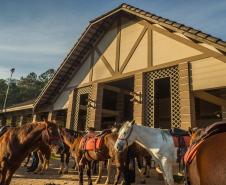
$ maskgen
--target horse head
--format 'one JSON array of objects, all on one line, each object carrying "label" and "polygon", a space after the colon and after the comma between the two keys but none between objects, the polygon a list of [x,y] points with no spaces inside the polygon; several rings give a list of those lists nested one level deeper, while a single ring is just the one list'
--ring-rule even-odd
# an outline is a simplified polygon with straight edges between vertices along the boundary
[{"label": "horse head", "polygon": [[126,149],[131,145],[132,145],[135,139],[135,136],[133,134],[134,121],[128,121],[126,122],[125,122],[123,126],[120,129],[118,134],[118,138],[115,144],[115,148],[117,152],[122,152]]},{"label": "horse head", "polygon": [[59,128],[57,124],[55,122],[45,121],[42,123],[45,125],[45,129],[42,133],[42,139],[44,143],[51,146],[56,152],[57,153],[62,153],[64,150],[64,146],[61,135],[60,134]]}]

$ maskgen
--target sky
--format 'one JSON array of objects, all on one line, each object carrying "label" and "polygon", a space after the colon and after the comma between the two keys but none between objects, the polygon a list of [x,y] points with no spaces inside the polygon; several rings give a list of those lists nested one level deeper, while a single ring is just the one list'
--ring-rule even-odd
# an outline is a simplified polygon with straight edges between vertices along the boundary
[{"label": "sky", "polygon": [[13,67],[16,69],[13,78],[19,78],[33,72],[40,74],[50,68],[58,69],[57,68],[89,23],[89,21],[118,6],[122,3],[127,3],[155,14],[181,23],[190,26],[217,37],[226,40],[226,0],[218,0],[216,1],[208,0],[127,0],[123,1],[119,0],[0,0],[0,78],[7,79],[10,74],[9,70]]}]

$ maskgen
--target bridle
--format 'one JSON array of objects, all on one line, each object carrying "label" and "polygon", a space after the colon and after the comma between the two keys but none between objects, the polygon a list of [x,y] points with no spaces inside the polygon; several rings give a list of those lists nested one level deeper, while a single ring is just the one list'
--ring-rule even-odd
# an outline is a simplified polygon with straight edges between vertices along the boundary
[{"label": "bridle", "polygon": [[48,129],[47,127],[46,129],[46,134],[48,139],[47,139],[49,144],[51,145],[52,142],[56,141],[61,140],[61,137],[59,133],[59,136],[50,136]]},{"label": "bridle", "polygon": [[124,141],[122,140],[126,141],[126,145],[128,149],[128,139],[130,136],[133,130],[133,126],[132,124],[129,132],[130,133],[125,136],[127,137],[118,137],[118,140]]}]

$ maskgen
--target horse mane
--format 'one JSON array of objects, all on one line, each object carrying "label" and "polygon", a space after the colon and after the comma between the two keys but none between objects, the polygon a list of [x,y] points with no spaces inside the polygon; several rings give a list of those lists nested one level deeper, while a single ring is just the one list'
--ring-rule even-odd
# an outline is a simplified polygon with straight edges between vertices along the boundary
[{"label": "horse mane", "polygon": [[11,128],[14,135],[17,135],[19,139],[23,142],[23,141],[26,137],[29,134],[34,130],[36,129],[34,128],[39,128],[37,127],[41,128],[43,127],[45,122],[37,122],[33,123],[28,123],[24,125],[20,126],[22,127],[17,127]]},{"label": "horse mane", "polygon": [[75,138],[77,138],[80,134],[81,136],[80,132],[72,130],[72,129],[65,128],[61,128],[61,131],[63,131],[68,140],[72,143],[74,142]]}]

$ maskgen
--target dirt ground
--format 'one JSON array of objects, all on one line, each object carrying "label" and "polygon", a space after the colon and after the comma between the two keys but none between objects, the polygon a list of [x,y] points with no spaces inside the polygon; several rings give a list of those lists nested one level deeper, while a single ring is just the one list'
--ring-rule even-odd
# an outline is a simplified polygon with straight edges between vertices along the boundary
[{"label": "dirt ground", "polygon": [[[58,175],[59,166],[60,162],[57,160],[51,160],[49,169],[42,175],[31,173],[26,172],[26,168],[22,166],[22,167],[18,169],[14,175],[12,180],[11,185],[74,185],[78,184],[78,175],[76,171],[70,168],[69,173],[69,174],[62,175]],[[151,177],[150,178],[146,178],[146,184],[160,185],[164,185],[163,181],[158,179],[156,172],[152,171],[151,173]],[[87,184],[87,179],[85,174],[84,177],[84,184]],[[104,185],[105,179],[106,181],[106,176],[103,176],[102,182]],[[139,175],[136,179],[137,183],[135,184],[139,184]],[[96,178],[96,176],[93,176],[93,182]],[[112,181],[114,178],[114,174],[112,174]],[[72,165],[72,162],[69,164]]]}]

